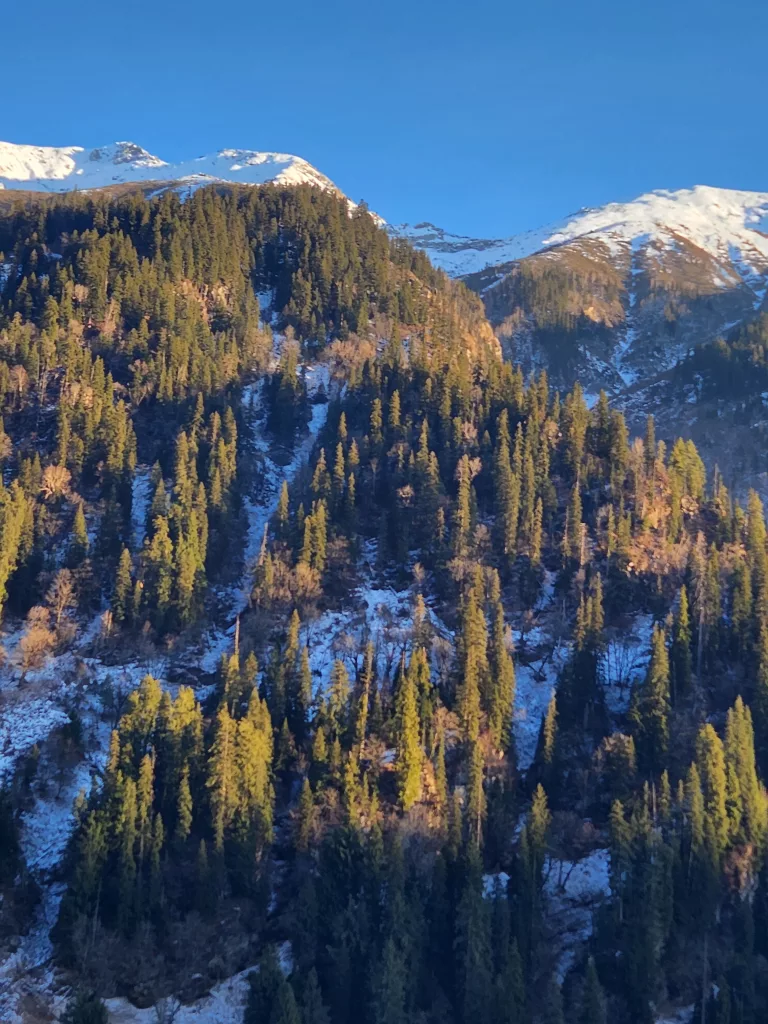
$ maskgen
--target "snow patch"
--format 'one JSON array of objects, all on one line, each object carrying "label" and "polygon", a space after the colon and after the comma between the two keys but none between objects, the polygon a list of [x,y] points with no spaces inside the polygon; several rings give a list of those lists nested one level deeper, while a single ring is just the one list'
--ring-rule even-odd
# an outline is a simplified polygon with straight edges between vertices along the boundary
[{"label": "snow patch", "polygon": [[545,867],[544,891],[549,905],[549,920],[559,941],[558,960],[558,974],[561,981],[574,962],[579,947],[592,936],[595,909],[610,895],[609,873],[610,869],[610,857],[608,849],[597,849],[577,862],[548,858]]},{"label": "snow patch", "polygon": [[144,466],[136,468],[132,484],[132,503],[131,507],[132,539],[134,550],[138,551],[142,546],[145,536],[147,515],[152,497],[151,478],[151,468]]}]

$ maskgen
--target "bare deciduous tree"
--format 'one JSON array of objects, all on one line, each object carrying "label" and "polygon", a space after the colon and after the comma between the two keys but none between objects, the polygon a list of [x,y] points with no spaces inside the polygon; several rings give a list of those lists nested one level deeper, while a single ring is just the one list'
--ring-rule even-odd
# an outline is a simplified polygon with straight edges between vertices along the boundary
[{"label": "bare deciduous tree", "polygon": [[46,601],[53,614],[56,631],[60,629],[62,617],[67,610],[75,606],[77,600],[75,580],[70,570],[63,568],[57,572],[46,596]]},{"label": "bare deciduous tree", "polygon": [[50,610],[41,606],[34,606],[29,612],[27,618],[27,628],[19,643],[22,672],[39,666],[53,647],[55,642],[55,635],[50,628]]},{"label": "bare deciduous tree", "polygon": [[41,487],[41,491],[44,497],[48,500],[53,500],[67,496],[70,491],[71,474],[65,466],[57,465],[48,465],[43,472]]}]

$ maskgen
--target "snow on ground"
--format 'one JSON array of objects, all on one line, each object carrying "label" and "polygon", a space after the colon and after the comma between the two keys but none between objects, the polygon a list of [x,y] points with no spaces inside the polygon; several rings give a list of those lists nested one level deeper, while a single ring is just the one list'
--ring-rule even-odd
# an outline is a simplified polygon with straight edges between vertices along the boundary
[{"label": "snow on ground", "polygon": [[683,1007],[657,1018],[656,1024],[688,1024],[692,1021],[695,1007],[692,1004],[686,1007]]},{"label": "snow on ground", "polygon": [[630,627],[617,633],[610,638],[602,661],[603,692],[608,710],[615,717],[626,714],[629,708],[632,687],[644,678],[650,658],[650,650],[654,619],[649,613],[636,616]]},{"label": "snow on ground", "polygon": [[493,873],[483,874],[483,895],[487,898],[492,898],[500,888],[501,892],[506,892],[510,877],[508,873],[503,871]]},{"label": "snow on ground", "polygon": [[[610,857],[607,849],[597,849],[578,861],[569,861],[548,857],[544,866],[544,894],[548,908],[548,921],[553,927],[553,952],[557,955],[558,975],[561,982],[576,959],[579,947],[592,936],[594,912],[610,893],[609,877]],[[483,890],[486,898],[493,897],[499,886],[505,892],[510,876],[504,871],[483,875]]]},{"label": "snow on ground", "polygon": [[[72,805],[80,792],[89,793],[93,776],[103,768],[110,730],[108,724],[101,721],[101,706],[92,686],[90,692],[83,696],[81,711],[87,752],[82,760],[59,771],[46,752],[41,755],[32,784],[33,805],[21,815],[20,842],[27,866],[40,889],[40,898],[27,934],[22,936],[19,946],[0,966],[0,1019],[9,1024],[21,1023],[25,1017],[18,1012],[19,999],[29,993],[53,992],[54,982],[52,965],[53,945],[49,935],[57,920],[61,901],[67,887],[55,875],[75,826]],[[63,721],[57,720],[51,726],[51,730],[69,720],[62,711]],[[41,732],[35,742],[42,743],[47,737]],[[73,696],[73,684],[66,687]]]},{"label": "snow on ground", "polygon": [[558,663],[547,659],[528,665],[519,664],[515,665],[516,677],[516,692],[513,728],[518,766],[521,771],[527,770],[533,762],[536,752],[541,725],[552,696],[555,691],[560,667]]},{"label": "snow on ground", "polygon": [[[52,948],[50,933],[56,922],[65,887],[64,883],[54,883],[44,890],[41,901],[37,908],[34,921],[27,935],[22,937],[21,945],[0,966],[0,1019],[5,1024],[26,1024],[28,1018],[19,1001],[28,995],[39,997],[44,993],[52,993],[54,986],[54,975],[50,963]],[[57,1000],[52,996],[50,1001],[62,1003],[61,997]]]},{"label": "snow on ground", "polygon": [[[568,659],[569,645],[555,643],[547,632],[546,615],[523,633],[519,630],[512,630],[518,654],[522,651],[526,661],[516,663],[516,699],[513,725],[519,768],[524,771],[529,768],[535,756],[541,724],[556,686],[559,674]],[[614,719],[625,715],[629,709],[632,687],[644,679],[650,657],[650,648],[654,619],[649,613],[635,616],[629,627],[610,637],[602,662],[602,684],[607,708]],[[535,657],[528,661],[529,652],[535,653]],[[548,582],[553,593],[554,579]]]},{"label": "snow on ground", "polygon": [[0,636],[6,659],[0,668],[0,784],[10,778],[22,758],[36,744],[42,744],[51,733],[69,721],[69,707],[76,706],[94,729],[99,710],[96,705],[98,690],[108,684],[123,693],[136,688],[148,672],[162,681],[167,670],[167,660],[163,657],[148,657],[117,665],[106,665],[100,658],[87,653],[98,640],[102,626],[102,617],[100,612],[79,630],[73,645],[60,653],[49,655],[39,667],[21,672],[19,643],[24,633],[23,626],[8,630]]},{"label": "snow on ground", "polygon": [[384,588],[365,585],[359,589],[354,606],[343,611],[327,611],[305,627],[305,641],[308,647],[315,693],[320,694],[327,691],[333,663],[336,658],[344,659],[346,650],[356,650],[366,637],[374,644],[379,678],[395,673],[402,650],[407,652],[409,630],[411,626],[410,607],[410,595],[408,591],[398,592]]},{"label": "snow on ground", "polygon": [[568,659],[569,646],[558,642],[551,634],[549,621],[556,608],[555,588],[558,573],[546,570],[540,593],[533,610],[534,616],[523,628],[512,628],[512,635],[517,656],[515,661],[516,689],[513,729],[518,766],[523,772],[529,768],[535,756],[541,724],[552,696],[555,691],[559,674]]},{"label": "snow on ground", "polygon": [[143,544],[146,528],[146,520],[149,507],[152,498],[151,479],[151,469],[146,466],[136,467],[132,487],[132,503],[131,507],[132,535],[134,550],[139,550]]},{"label": "snow on ground", "polygon": [[[253,971],[253,967],[247,969],[227,979],[214,987],[209,995],[189,1005],[181,1005],[173,1018],[174,1024],[239,1024],[242,1020],[249,989],[248,977]],[[106,1001],[110,1024],[157,1024],[158,1016],[155,1006],[140,1010],[123,998],[114,998]],[[169,1002],[168,1011],[175,1009],[175,1004]]]},{"label": "snow on ground", "polygon": [[558,944],[558,973],[561,981],[576,958],[578,947],[592,936],[594,911],[610,893],[609,879],[610,857],[607,849],[598,849],[578,861],[565,861],[549,857],[545,863],[544,874],[545,878],[544,889],[548,904],[548,919],[554,929]]},{"label": "snow on ground", "polygon": [[550,570],[544,570],[544,577],[542,583],[540,592],[534,607],[534,611],[539,612],[543,611],[551,607],[555,599],[555,587],[557,579],[557,573]]},{"label": "snow on ground", "polygon": [[[362,580],[354,596],[343,611],[329,610],[305,626],[304,635],[309,651],[309,658],[316,695],[327,691],[334,658],[344,659],[347,651],[357,651],[361,644],[369,640],[374,644],[377,672],[380,679],[394,676],[403,651],[409,657],[412,626],[412,591],[407,588],[397,590],[387,585],[376,569],[376,543],[370,542],[365,545],[359,563]],[[428,617],[435,637],[449,638],[451,633],[427,601]]]},{"label": "snow on ground", "polygon": [[[166,1005],[166,1018],[161,1018],[177,1024],[241,1024],[249,990],[249,977],[259,967],[249,967],[214,986],[208,995],[188,1005],[181,1005],[170,999]],[[139,1010],[123,997],[106,1000],[110,1024],[158,1024],[158,1010],[154,1007]],[[290,941],[285,941],[278,946],[278,961],[283,974],[287,977],[293,970],[293,956]]]},{"label": "snow on ground", "polygon": [[0,707],[0,782],[7,781],[12,774],[19,759],[36,744],[41,742],[55,729],[67,723],[68,717],[55,695],[38,697],[27,700],[21,699],[17,700],[9,699],[3,693],[3,701]]}]

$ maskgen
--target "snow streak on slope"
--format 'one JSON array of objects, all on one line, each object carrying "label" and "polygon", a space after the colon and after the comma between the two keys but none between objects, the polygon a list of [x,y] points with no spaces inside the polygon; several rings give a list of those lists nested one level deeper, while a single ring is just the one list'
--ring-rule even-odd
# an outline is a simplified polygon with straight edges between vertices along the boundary
[{"label": "snow streak on slope", "polygon": [[251,185],[272,182],[286,185],[309,184],[331,191],[338,192],[333,182],[302,158],[289,154],[230,149],[175,163],[167,162],[131,142],[119,142],[91,149],[77,146],[61,147],[42,147],[0,143],[0,188],[56,192],[65,192],[74,189],[92,189],[128,182],[177,181],[191,186],[216,182],[231,182]]},{"label": "snow streak on slope", "polygon": [[452,276],[463,276],[515,260],[580,239],[595,238],[602,240],[615,255],[634,240],[661,242],[664,247],[673,248],[681,237],[714,257],[733,260],[735,254],[751,267],[768,262],[768,192],[752,192],[697,186],[676,191],[659,190],[641,196],[629,203],[611,203],[599,208],[582,210],[560,222],[505,239],[484,240],[452,235],[430,224],[404,225],[390,229],[393,234],[405,237],[429,255],[433,262]]},{"label": "snow streak on slope", "polygon": [[[230,653],[234,645],[235,620],[248,606],[252,587],[254,566],[263,540],[265,528],[275,513],[283,480],[290,484],[298,471],[310,455],[318,435],[325,424],[328,410],[327,397],[330,386],[330,372],[326,365],[317,365],[304,368],[308,397],[313,401],[307,435],[296,447],[289,462],[283,466],[278,466],[269,455],[270,446],[259,426],[258,421],[254,423],[253,450],[263,458],[263,479],[259,501],[247,500],[248,530],[241,579],[226,593],[221,595],[229,624],[225,630],[213,626],[207,633],[203,642],[204,651],[198,666],[205,672],[214,672],[218,667],[222,654]],[[244,401],[254,421],[264,414],[262,406],[263,392],[263,380],[253,387],[244,389]]]}]

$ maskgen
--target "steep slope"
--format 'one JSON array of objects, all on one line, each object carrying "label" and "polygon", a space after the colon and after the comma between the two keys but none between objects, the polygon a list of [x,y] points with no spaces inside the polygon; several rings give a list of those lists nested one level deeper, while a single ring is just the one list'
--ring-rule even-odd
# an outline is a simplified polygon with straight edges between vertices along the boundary
[{"label": "steep slope", "polygon": [[91,149],[76,146],[64,147],[41,147],[0,142],[0,188],[55,192],[99,188],[130,182],[164,182],[175,181],[192,186],[222,181],[249,184],[276,182],[282,184],[311,184],[330,191],[338,191],[332,181],[302,158],[288,154],[231,149],[175,163],[169,163],[131,142],[117,142],[112,144]]},{"label": "steep slope", "polygon": [[627,203],[612,203],[598,209],[583,210],[559,223],[507,239],[477,240],[448,234],[428,224],[395,228],[448,273],[462,278],[483,296],[488,313],[510,356],[528,368],[546,365],[562,385],[579,378],[591,391],[603,386],[616,393],[672,367],[696,345],[706,343],[738,323],[748,321],[764,306],[768,281],[768,194],[697,186],[691,189],[652,192]]}]

